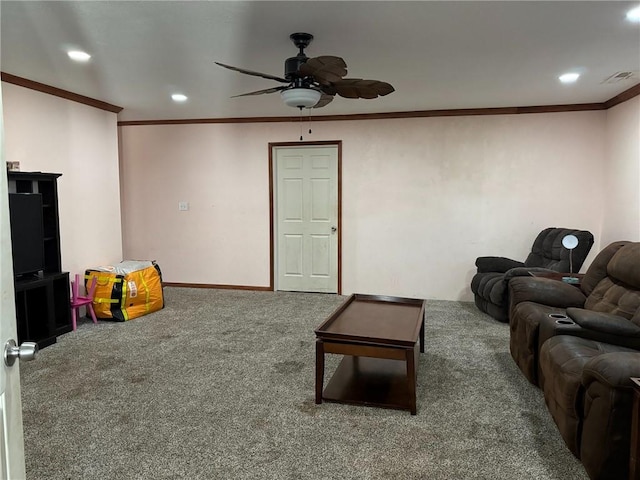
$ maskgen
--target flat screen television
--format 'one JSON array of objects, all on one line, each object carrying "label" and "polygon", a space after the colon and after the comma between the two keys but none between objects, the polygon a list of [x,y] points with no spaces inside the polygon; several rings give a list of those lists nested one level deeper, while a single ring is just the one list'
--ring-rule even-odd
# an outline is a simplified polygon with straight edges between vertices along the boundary
[{"label": "flat screen television", "polygon": [[9,203],[12,247],[14,275],[19,276],[36,273],[44,269],[45,265],[44,252],[44,238],[43,215],[42,210],[43,206],[41,194],[27,193],[9,193]]}]

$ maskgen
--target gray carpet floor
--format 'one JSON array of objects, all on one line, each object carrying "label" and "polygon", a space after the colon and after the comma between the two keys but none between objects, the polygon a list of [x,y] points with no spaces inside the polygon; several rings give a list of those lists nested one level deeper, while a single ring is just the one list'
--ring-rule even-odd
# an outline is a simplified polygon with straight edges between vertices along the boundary
[{"label": "gray carpet floor", "polygon": [[[587,479],[581,464],[568,452],[545,406],[541,392],[525,380],[508,354],[508,327],[481,313],[471,303],[428,301],[426,325],[426,352],[421,355],[418,374],[418,415],[403,411],[328,403],[314,405],[315,328],[346,298],[333,295],[174,288],[166,287],[164,310],[125,323],[81,321],[78,331],[61,336],[58,343],[42,350],[37,360],[21,366],[27,475],[29,479],[331,479],[430,479]],[[325,378],[329,378],[340,359],[330,354]]]}]

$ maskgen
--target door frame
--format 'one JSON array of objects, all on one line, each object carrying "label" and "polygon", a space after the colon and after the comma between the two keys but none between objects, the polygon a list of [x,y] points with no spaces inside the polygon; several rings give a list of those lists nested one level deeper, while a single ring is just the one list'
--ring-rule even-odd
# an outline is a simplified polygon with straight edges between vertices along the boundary
[{"label": "door frame", "polygon": [[[0,397],[0,477],[8,479],[25,479],[24,439],[22,413],[20,374],[20,361],[9,367],[0,360],[0,367],[4,374],[4,383]],[[9,220],[8,191],[8,184],[5,164],[6,152],[3,103],[0,86],[0,167],[2,171],[0,175],[0,263],[2,267],[0,274],[0,347],[4,350],[6,342],[10,339],[18,340],[15,305],[13,266],[11,254],[11,240]]]},{"label": "door frame", "polygon": [[270,237],[270,290],[275,291],[275,251],[277,242],[275,236],[275,183],[276,179],[274,173],[275,167],[274,148],[285,147],[296,147],[300,148],[311,147],[333,146],[337,147],[337,196],[338,200],[337,211],[337,233],[338,237],[337,242],[337,294],[342,295],[342,140],[328,140],[326,141],[273,142],[269,142],[268,147],[269,169],[269,193]]}]

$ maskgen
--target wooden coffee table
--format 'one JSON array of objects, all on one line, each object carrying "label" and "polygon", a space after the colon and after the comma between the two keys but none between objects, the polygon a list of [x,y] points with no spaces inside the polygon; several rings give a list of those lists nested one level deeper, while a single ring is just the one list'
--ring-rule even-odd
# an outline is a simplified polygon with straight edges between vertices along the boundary
[{"label": "wooden coffee table", "polygon": [[[316,378],[315,399],[316,405],[326,401],[409,410],[412,415],[416,415],[416,377],[419,360],[419,352],[424,352],[424,332],[425,300],[394,297],[353,294],[316,329]],[[338,354],[345,355],[323,392],[325,354]]]}]

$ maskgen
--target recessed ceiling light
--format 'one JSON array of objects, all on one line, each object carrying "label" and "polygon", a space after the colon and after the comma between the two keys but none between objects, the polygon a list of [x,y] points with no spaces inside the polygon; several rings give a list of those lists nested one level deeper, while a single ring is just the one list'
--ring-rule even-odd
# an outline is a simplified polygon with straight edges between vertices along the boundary
[{"label": "recessed ceiling light", "polygon": [[91,57],[92,56],[83,51],[68,51],[68,56],[72,59],[76,61],[84,62],[88,61]]},{"label": "recessed ceiling light", "polygon": [[562,83],[572,83],[576,81],[579,78],[580,74],[578,73],[567,73],[560,76],[559,79]]},{"label": "recessed ceiling light", "polygon": [[626,18],[631,21],[638,22],[640,22],[640,6],[627,11]]},{"label": "recessed ceiling light", "polygon": [[174,101],[178,102],[182,102],[186,101],[188,97],[186,95],[182,94],[172,94],[171,97]]}]

